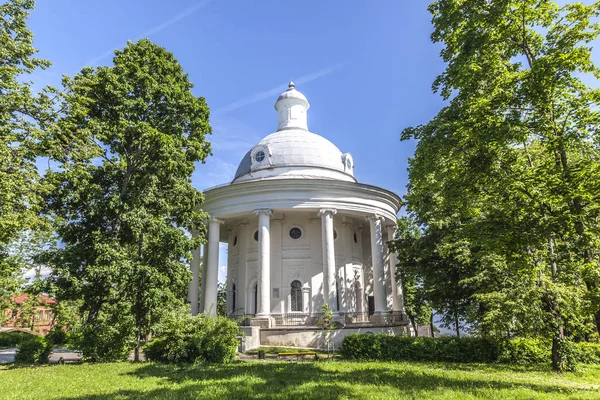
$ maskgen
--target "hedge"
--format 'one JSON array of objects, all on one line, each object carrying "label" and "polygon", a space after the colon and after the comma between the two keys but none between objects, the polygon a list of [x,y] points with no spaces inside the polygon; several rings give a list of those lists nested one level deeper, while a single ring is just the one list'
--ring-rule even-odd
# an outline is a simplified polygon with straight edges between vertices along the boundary
[{"label": "hedge", "polygon": [[[551,343],[540,339],[521,338],[512,340],[498,341],[488,338],[467,338],[448,337],[438,338],[378,335],[355,334],[345,337],[342,342],[340,348],[341,355],[345,358],[355,360],[402,361],[431,361],[468,363],[473,362],[484,362],[489,363],[496,362],[523,365],[546,363],[551,360]],[[594,343],[582,342],[573,344],[575,360],[580,363],[591,364],[600,363],[600,343]]]},{"label": "hedge", "polygon": [[0,332],[0,348],[5,347],[17,347],[23,341],[31,337],[31,334],[24,333],[18,332]]},{"label": "hedge", "polygon": [[459,362],[495,362],[498,357],[498,346],[495,341],[483,338],[458,338],[454,337],[434,338],[380,335],[366,335],[356,334],[345,337],[341,343],[340,350],[342,356],[349,359],[362,360],[409,361],[436,361]]}]

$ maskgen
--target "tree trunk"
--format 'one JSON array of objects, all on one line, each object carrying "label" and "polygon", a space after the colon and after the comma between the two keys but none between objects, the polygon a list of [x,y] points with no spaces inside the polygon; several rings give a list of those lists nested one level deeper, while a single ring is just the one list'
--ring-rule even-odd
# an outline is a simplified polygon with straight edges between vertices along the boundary
[{"label": "tree trunk", "polygon": [[435,336],[435,332],[434,328],[433,317],[434,313],[432,312],[430,316],[430,335],[433,339]]},{"label": "tree trunk", "polygon": [[139,335],[135,335],[137,336],[136,341],[136,345],[134,351],[134,362],[139,362],[140,360],[139,355],[140,357],[140,339]]},{"label": "tree trunk", "polygon": [[418,332],[418,328],[414,317],[412,318],[410,318],[411,324],[415,333],[416,338],[417,337],[419,336]]},{"label": "tree trunk", "polygon": [[460,337],[460,331],[459,318],[458,311],[456,311],[455,314],[455,325],[456,335],[459,339]]}]

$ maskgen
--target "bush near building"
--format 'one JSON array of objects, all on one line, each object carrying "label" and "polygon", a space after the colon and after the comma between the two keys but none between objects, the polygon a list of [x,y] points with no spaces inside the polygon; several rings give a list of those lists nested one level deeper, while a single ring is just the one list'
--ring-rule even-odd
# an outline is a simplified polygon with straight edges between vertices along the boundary
[{"label": "bush near building", "polygon": [[234,360],[241,333],[239,326],[228,318],[220,316],[212,317],[202,314],[195,316],[180,312],[173,312],[166,315],[154,333],[154,337],[144,348],[144,354],[148,360],[175,363],[190,363],[197,362],[226,363]]},{"label": "bush near building", "polygon": [[[471,363],[475,362],[496,363],[504,363],[516,365],[524,365],[548,363],[551,358],[551,342],[533,338],[521,338],[509,340],[497,340],[490,338],[476,338],[468,337],[464,338],[452,337],[435,338],[356,334],[345,337],[341,343],[340,350],[342,357],[353,360],[406,361],[430,361]],[[572,356],[576,362],[588,364],[600,363],[600,343],[572,343]]]}]

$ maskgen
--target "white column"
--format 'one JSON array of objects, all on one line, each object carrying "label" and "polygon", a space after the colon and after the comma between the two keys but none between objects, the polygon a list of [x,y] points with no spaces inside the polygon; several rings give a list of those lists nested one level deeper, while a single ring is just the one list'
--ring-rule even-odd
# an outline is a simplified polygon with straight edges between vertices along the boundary
[{"label": "white column", "polygon": [[[395,251],[391,251],[389,255],[389,268],[390,272],[391,282],[393,301],[393,311],[403,311],[403,292],[401,282],[396,276],[397,255]],[[388,240],[390,241],[394,240],[397,227],[394,225],[389,225],[387,228],[388,236]]]},{"label": "white column", "polygon": [[233,278],[231,272],[231,263],[233,245],[234,233],[232,229],[228,227],[227,232],[227,241],[228,245],[227,260],[227,271],[225,287],[226,289],[226,311],[228,315],[232,313],[233,309],[232,307],[233,297]]},{"label": "white column", "polygon": [[202,245],[202,261],[201,278],[200,295],[199,304],[199,308],[198,313],[204,313],[205,309],[204,308],[205,304],[206,290],[205,291],[206,285],[206,276],[208,257],[208,246],[206,243]]},{"label": "white column", "polygon": [[329,305],[330,309],[334,312],[338,311],[337,304],[336,275],[334,241],[333,217],[338,211],[334,209],[321,209],[318,214],[321,218],[322,226],[323,267],[324,282],[323,283],[325,304]]},{"label": "white column", "polygon": [[258,216],[258,275],[258,309],[256,315],[259,318],[269,317],[270,313],[270,217],[272,213],[270,209],[258,209],[253,212]]},{"label": "white column", "polygon": [[340,311],[348,312],[349,311],[356,311],[354,296],[354,285],[355,281],[354,277],[353,248],[354,243],[353,238],[353,224],[348,221],[342,222],[343,230],[342,236],[344,244],[344,258],[345,263],[344,267],[340,269],[343,278],[341,287],[343,288],[342,297],[340,300],[342,307]]},{"label": "white column", "polygon": [[376,314],[383,314],[388,312],[387,307],[384,277],[384,260],[383,237],[381,223],[381,217],[377,215],[367,217],[367,219],[370,223],[371,237],[371,247],[373,270],[373,288]]},{"label": "white column", "polygon": [[205,273],[206,275],[205,286],[204,312],[212,315],[216,315],[217,310],[217,296],[218,274],[220,226],[224,222],[213,217],[209,222],[208,239],[208,254],[207,267]]},{"label": "white column", "polygon": [[188,293],[188,300],[190,301],[191,311],[191,315],[197,315],[199,306],[199,288],[200,266],[201,259],[200,254],[200,249],[199,247],[192,250],[192,258],[190,268],[191,266],[192,278],[189,286]]},{"label": "white column", "polygon": [[247,295],[246,291],[248,283],[247,280],[247,266],[248,234],[248,222],[239,224],[238,229],[239,260],[239,281],[237,287],[238,292],[236,298],[237,305],[236,306],[237,310],[233,311],[237,313],[249,314],[249,311],[246,306],[246,299]]}]

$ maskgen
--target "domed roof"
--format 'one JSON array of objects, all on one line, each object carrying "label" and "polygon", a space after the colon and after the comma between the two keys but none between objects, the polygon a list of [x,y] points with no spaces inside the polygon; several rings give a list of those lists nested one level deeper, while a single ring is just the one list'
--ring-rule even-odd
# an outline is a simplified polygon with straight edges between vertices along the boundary
[{"label": "domed roof", "polygon": [[276,102],[275,107],[277,110],[277,104],[280,100],[289,99],[297,99],[306,102],[307,108],[308,110],[309,104],[308,106],[308,101],[304,95],[296,89],[295,84],[291,81],[290,80],[288,87],[288,89],[280,95]]},{"label": "domed roof", "polygon": [[275,105],[279,115],[279,124],[278,131],[267,136],[250,149],[243,158],[235,174],[234,183],[253,180],[268,179],[330,179],[356,182],[353,172],[354,166],[351,154],[343,154],[335,145],[325,138],[319,135],[308,131],[306,120],[306,112],[309,106],[308,102],[303,94],[296,90],[294,85],[291,81],[288,88],[278,99]]}]

